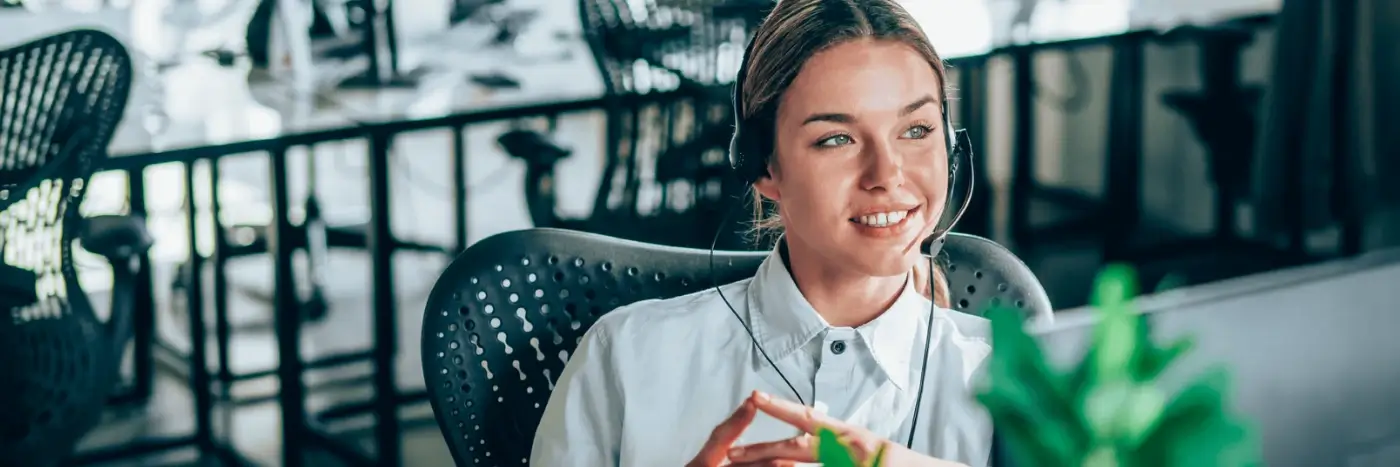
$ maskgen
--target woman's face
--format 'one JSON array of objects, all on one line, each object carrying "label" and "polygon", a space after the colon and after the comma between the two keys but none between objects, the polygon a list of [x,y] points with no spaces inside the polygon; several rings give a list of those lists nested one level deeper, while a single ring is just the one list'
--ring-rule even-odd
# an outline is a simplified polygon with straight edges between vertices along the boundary
[{"label": "woman's face", "polygon": [[769,176],[755,183],[760,194],[777,201],[790,247],[808,255],[821,255],[828,264],[874,276],[893,276],[907,273],[919,257],[919,245],[933,230],[946,198],[948,178],[946,138],[942,124],[940,82],[931,65],[915,49],[893,41],[856,40],[831,47],[809,58],[780,100],[776,119],[774,155]]}]

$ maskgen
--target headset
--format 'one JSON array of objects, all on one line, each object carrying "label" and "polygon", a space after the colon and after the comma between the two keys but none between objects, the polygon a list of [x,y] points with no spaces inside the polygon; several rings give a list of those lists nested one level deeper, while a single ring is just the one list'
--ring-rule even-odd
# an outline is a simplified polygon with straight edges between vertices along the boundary
[{"label": "headset", "polygon": [[[751,39],[744,50],[734,83],[731,97],[735,129],[729,145],[728,157],[732,172],[740,181],[749,186],[768,174],[769,158],[772,154],[773,126],[772,115],[745,116],[742,95],[750,60],[756,41]],[[947,197],[938,223],[926,243],[930,272],[935,266],[934,259],[940,251],[948,233],[966,209],[973,190],[973,169],[970,138],[965,128],[954,132],[948,112],[946,89],[939,92],[942,115],[941,130],[946,136],[945,142],[948,156],[949,178]],[[716,231],[710,249],[710,274],[713,288],[748,334],[755,348],[803,405],[810,405],[769,356],[757,340],[750,325],[740,315],[724,294],[714,274],[714,251],[721,232],[725,229],[738,207],[736,203],[724,217]],[[912,450],[923,396],[933,327],[933,318],[928,319],[919,381],[906,447]],[[934,276],[930,273],[930,291],[934,286]],[[930,305],[931,314],[936,305]]]}]

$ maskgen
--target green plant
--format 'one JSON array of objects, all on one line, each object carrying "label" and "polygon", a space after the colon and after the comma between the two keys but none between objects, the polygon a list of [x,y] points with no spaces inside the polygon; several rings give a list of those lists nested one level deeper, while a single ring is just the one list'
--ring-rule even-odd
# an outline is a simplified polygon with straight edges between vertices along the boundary
[{"label": "green plant", "polygon": [[988,364],[988,386],[978,397],[990,413],[996,427],[1016,465],[1048,467],[1222,466],[1227,467],[1260,465],[1257,450],[1244,424],[1226,411],[1227,371],[1222,368],[1213,369],[1170,398],[1157,386],[1158,377],[1191,346],[1186,339],[1161,347],[1152,341],[1144,320],[1133,307],[1138,285],[1133,268],[1115,264],[1100,272],[1091,301],[1099,314],[1089,349],[1078,364],[1068,371],[1058,371],[1049,364],[1037,341],[1025,331],[1017,309],[990,309],[994,350]]},{"label": "green plant", "polygon": [[[1070,371],[1058,371],[1049,364],[1037,341],[1025,331],[1019,309],[995,308],[986,312],[992,322],[994,349],[989,362],[989,386],[978,397],[987,408],[1016,465],[1043,467],[1240,467],[1260,465],[1257,450],[1244,423],[1226,411],[1227,370],[1216,367],[1170,399],[1156,384],[1159,376],[1191,346],[1185,339],[1161,347],[1152,341],[1145,322],[1133,305],[1138,283],[1134,269],[1124,265],[1111,265],[1099,273],[1091,301],[1099,315],[1089,350]],[[878,467],[882,452],[866,463],[857,462],[848,445],[829,428],[818,431],[818,460],[827,467]],[[1167,277],[1161,285],[1178,284],[1177,278]]]},{"label": "green plant", "polygon": [[853,450],[835,431],[827,428],[819,428],[817,435],[817,453],[818,461],[825,467],[878,467],[882,465],[884,451],[880,450],[866,462],[861,462],[857,460]]}]

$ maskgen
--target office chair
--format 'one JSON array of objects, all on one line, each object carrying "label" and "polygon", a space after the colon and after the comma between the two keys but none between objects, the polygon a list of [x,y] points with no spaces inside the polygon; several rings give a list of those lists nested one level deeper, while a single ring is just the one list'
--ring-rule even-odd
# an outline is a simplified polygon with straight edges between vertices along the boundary
[{"label": "office chair", "polygon": [[[429,295],[423,320],[422,355],[427,393],[456,465],[519,465],[528,458],[534,434],[553,385],[581,336],[601,315],[620,306],[642,300],[677,296],[753,276],[768,252],[715,251],[712,280],[709,250],[654,245],[582,232],[539,228],[498,234],[474,244],[448,266]],[[986,238],[951,233],[939,254],[950,283],[955,310],[981,310],[995,301],[1018,307],[1031,319],[1048,319],[1052,309],[1044,289],[1028,268],[1010,252]]]},{"label": "office chair", "polygon": [[[110,215],[84,220],[77,214],[90,174],[100,166],[126,104],[132,79],[132,63],[124,47],[114,38],[98,31],[76,30],[40,39],[0,52],[0,122],[0,189],[0,290],[0,305],[10,314],[0,321],[0,412],[0,466],[53,466],[69,454],[83,435],[98,422],[118,374],[119,364],[130,330],[134,260],[151,244],[139,219]],[[80,237],[85,248],[108,257],[114,268],[113,308],[109,320],[100,322],[79,286],[72,261],[71,246]]]},{"label": "office chair", "polygon": [[[569,152],[564,143],[554,142],[541,133],[519,130],[501,136],[500,143],[508,154],[527,163],[526,197],[534,226],[573,229],[653,243],[699,248],[710,245],[712,227],[731,209],[730,200],[748,187],[727,183],[729,170],[724,153],[733,128],[729,83],[739,56],[724,51],[742,46],[750,22],[732,11],[731,0],[578,0],[584,37],[594,57],[607,97],[603,175],[587,218],[562,218],[554,209],[555,195],[550,191],[555,163]],[[722,237],[720,245],[735,248],[743,239]],[[643,102],[632,98],[641,94],[665,96]],[[743,11],[763,11],[757,5]]]}]

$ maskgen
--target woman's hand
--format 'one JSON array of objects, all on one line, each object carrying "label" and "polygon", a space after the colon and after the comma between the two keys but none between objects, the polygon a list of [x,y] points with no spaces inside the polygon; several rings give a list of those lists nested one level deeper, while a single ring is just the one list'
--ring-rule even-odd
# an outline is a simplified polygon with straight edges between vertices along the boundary
[{"label": "woman's hand", "polygon": [[882,467],[952,467],[960,464],[939,460],[910,450],[901,445],[882,438],[866,429],[848,424],[803,405],[775,398],[757,391],[748,399],[757,409],[801,430],[803,434],[797,437],[779,441],[739,446],[729,450],[728,457],[734,466],[789,466],[798,463],[816,462],[816,439],[813,435],[822,427],[832,430],[847,442],[854,457],[861,463],[883,450]]},{"label": "woman's hand", "polygon": [[730,465],[728,457],[729,451],[732,446],[752,422],[758,411],[754,396],[749,396],[732,415],[715,427],[709,438],[696,456],[685,467],[712,467]]}]

